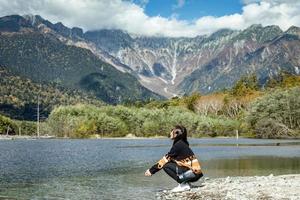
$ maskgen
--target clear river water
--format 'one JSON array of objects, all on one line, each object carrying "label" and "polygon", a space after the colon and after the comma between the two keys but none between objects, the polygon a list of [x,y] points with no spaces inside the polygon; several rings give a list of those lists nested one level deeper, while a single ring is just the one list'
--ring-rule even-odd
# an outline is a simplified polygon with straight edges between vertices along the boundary
[{"label": "clear river water", "polygon": [[[155,199],[155,195],[159,190],[175,187],[177,184],[161,171],[151,177],[144,177],[144,171],[151,166],[165,154],[170,149],[172,142],[168,139],[110,139],[88,140],[54,139],[45,139],[41,140],[0,140],[0,199],[81,199]],[[200,161],[206,178],[211,178],[233,176],[252,176],[273,174],[275,175],[300,173],[300,140],[264,140],[250,139],[217,138],[213,139],[188,139],[192,149]]]}]

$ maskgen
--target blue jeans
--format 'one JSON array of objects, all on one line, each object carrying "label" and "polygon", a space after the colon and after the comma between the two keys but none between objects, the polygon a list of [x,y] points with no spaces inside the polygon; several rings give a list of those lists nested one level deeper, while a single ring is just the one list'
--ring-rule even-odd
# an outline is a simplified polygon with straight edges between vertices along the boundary
[{"label": "blue jeans", "polygon": [[189,179],[181,179],[180,180],[179,175],[189,170],[189,168],[180,166],[178,165],[174,162],[169,162],[163,166],[163,170],[172,178],[177,182],[179,183],[186,182],[195,182],[199,180],[203,175],[202,173],[200,174],[195,174],[195,176],[193,178]]}]

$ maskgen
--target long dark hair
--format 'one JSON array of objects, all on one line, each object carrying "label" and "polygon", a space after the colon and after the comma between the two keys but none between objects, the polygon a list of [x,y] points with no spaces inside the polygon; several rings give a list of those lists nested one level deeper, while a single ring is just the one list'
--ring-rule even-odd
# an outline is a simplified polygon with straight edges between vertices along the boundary
[{"label": "long dark hair", "polygon": [[177,133],[173,143],[174,144],[180,140],[181,140],[187,144],[188,146],[189,144],[189,142],[187,140],[187,130],[184,126],[180,125],[176,125],[172,130],[172,131],[177,129],[179,133]]}]

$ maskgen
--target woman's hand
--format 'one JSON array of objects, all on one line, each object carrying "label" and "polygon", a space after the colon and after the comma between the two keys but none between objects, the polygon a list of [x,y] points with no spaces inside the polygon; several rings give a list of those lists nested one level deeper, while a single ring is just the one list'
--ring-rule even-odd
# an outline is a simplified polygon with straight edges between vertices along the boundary
[{"label": "woman's hand", "polygon": [[152,175],[149,169],[147,171],[146,169],[145,176],[152,176]]}]

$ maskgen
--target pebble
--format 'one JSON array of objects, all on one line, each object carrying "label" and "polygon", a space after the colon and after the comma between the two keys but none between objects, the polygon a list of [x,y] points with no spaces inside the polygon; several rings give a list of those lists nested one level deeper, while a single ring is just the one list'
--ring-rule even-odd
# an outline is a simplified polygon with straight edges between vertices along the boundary
[{"label": "pebble", "polygon": [[243,177],[231,177],[212,179],[205,179],[201,183],[202,186],[205,185],[204,187],[194,187],[189,191],[178,193],[173,193],[170,191],[164,191],[157,194],[157,199],[166,200],[182,200],[189,200],[187,199],[200,200],[204,199],[207,200],[212,199],[216,200],[221,199],[239,200],[254,199],[273,199],[277,200],[281,199],[290,200],[300,200],[300,174],[275,176],[271,174],[267,176]]}]

